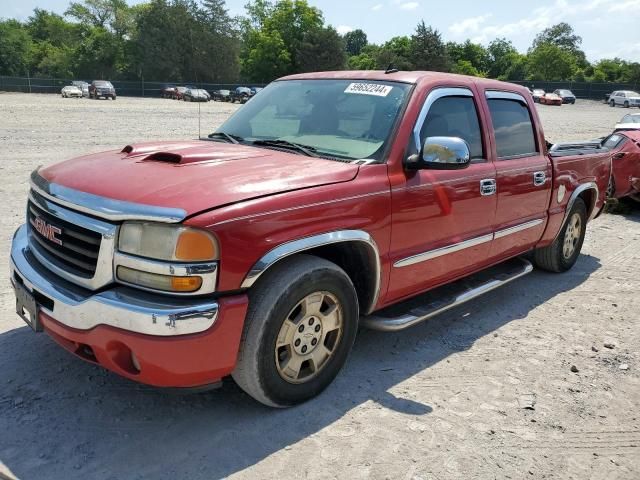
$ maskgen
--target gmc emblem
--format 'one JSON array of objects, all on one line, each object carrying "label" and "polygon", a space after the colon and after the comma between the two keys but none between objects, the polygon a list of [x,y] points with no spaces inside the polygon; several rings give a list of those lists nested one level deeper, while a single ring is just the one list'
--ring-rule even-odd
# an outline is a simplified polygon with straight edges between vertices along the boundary
[{"label": "gmc emblem", "polygon": [[31,222],[33,226],[42,236],[46,238],[50,241],[59,245],[62,245],[62,241],[55,235],[61,234],[63,232],[60,228],[50,224],[40,217],[36,216]]}]

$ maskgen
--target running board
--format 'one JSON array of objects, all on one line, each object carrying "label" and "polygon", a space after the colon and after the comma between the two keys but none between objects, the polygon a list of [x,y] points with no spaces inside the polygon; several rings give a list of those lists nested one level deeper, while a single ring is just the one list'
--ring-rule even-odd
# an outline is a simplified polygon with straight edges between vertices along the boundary
[{"label": "running board", "polygon": [[528,260],[521,258],[515,258],[452,283],[437,288],[426,293],[392,306],[360,319],[360,324],[370,329],[382,331],[397,331],[410,327],[500,287],[529,273],[533,270],[533,266]]}]

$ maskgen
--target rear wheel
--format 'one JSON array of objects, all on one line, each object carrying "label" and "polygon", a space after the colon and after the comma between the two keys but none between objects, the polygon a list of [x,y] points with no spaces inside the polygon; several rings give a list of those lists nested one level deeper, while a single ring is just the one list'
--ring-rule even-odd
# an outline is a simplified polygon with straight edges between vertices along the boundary
[{"label": "rear wheel", "polygon": [[250,304],[246,319],[237,365],[232,375],[237,384],[247,393],[263,404],[274,407],[287,407],[303,402],[319,394],[331,383],[344,364],[352,347],[356,334],[358,322],[358,300],[353,284],[344,271],[336,265],[323,259],[306,255],[300,255],[283,261],[265,274],[249,292]]},{"label": "rear wheel", "polygon": [[584,201],[579,197],[575,201],[566,221],[557,237],[551,245],[537,249],[533,252],[533,256],[536,266],[545,270],[556,272],[563,272],[569,270],[576,262],[581,250],[586,232],[587,210]]},{"label": "rear wheel", "polygon": [[615,102],[614,100],[610,100],[609,105],[610,103],[610,107],[615,107]]}]

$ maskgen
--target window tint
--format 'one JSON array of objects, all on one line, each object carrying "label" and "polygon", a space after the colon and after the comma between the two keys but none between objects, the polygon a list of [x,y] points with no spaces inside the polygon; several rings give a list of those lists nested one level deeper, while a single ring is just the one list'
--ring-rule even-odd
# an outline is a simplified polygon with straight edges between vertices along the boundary
[{"label": "window tint", "polygon": [[460,137],[468,143],[472,159],[484,158],[481,133],[478,117],[474,102],[472,97],[460,97],[453,96],[437,99],[430,108],[421,130],[420,136],[422,144],[427,137],[441,136]]},{"label": "window tint", "polygon": [[494,129],[495,135],[497,154],[499,158],[528,155],[536,153],[537,151],[533,126],[530,114],[526,105],[518,101],[502,99],[488,99],[488,103]]}]

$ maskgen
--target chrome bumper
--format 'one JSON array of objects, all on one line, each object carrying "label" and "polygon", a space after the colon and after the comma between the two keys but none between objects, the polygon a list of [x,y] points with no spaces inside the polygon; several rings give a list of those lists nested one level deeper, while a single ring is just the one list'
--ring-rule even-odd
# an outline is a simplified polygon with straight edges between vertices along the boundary
[{"label": "chrome bumper", "polygon": [[29,250],[28,243],[27,229],[24,224],[15,233],[12,245],[10,266],[12,285],[19,281],[32,293],[36,291],[50,301],[48,306],[41,303],[39,309],[63,325],[80,330],[87,330],[100,325],[106,325],[137,333],[161,336],[171,336],[197,333],[207,330],[215,323],[218,313],[218,304],[214,300],[175,298],[140,291],[129,287],[119,286],[97,293],[79,287],[55,275],[41,265]]}]

